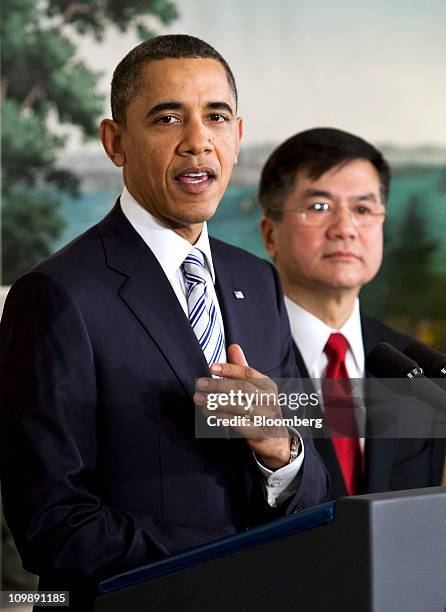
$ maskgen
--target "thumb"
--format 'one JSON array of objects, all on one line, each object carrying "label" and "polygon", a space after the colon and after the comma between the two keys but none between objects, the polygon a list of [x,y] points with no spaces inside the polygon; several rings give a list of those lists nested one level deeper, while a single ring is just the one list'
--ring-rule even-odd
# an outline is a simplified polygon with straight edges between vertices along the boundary
[{"label": "thumb", "polygon": [[227,359],[228,363],[230,363],[244,366],[248,366],[245,356],[241,347],[237,344],[230,344],[227,349]]}]

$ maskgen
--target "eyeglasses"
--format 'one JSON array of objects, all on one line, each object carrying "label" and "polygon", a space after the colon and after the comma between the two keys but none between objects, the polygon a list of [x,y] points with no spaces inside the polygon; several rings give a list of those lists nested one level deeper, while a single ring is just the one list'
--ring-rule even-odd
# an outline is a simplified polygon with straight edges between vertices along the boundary
[{"label": "eyeglasses", "polygon": [[297,213],[299,220],[302,225],[313,226],[324,226],[333,224],[336,220],[341,211],[347,211],[353,223],[359,227],[366,227],[375,226],[383,223],[385,218],[386,212],[384,205],[380,203],[354,204],[346,208],[332,205],[328,203],[314,203],[302,207],[288,208],[284,209],[276,208],[269,208],[270,211]]}]

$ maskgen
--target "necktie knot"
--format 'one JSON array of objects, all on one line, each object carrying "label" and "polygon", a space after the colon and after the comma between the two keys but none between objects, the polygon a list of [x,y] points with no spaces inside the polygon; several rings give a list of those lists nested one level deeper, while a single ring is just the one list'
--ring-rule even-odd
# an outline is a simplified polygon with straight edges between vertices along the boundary
[{"label": "necktie knot", "polygon": [[182,266],[183,273],[188,290],[189,290],[199,283],[205,284],[205,265],[203,252],[194,246],[184,260]]},{"label": "necktie knot", "polygon": [[349,347],[349,343],[343,334],[339,333],[332,333],[329,337],[325,346],[324,351],[330,361],[344,362],[345,360],[346,353]]}]

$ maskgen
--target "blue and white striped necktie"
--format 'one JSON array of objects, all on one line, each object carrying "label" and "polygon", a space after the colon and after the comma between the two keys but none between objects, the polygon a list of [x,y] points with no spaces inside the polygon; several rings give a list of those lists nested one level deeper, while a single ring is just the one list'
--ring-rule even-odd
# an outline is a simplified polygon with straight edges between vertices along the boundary
[{"label": "blue and white striped necktie", "polygon": [[181,265],[185,281],[189,318],[190,323],[209,365],[219,362],[224,349],[224,340],[217,313],[215,304],[211,296],[207,293],[206,286],[204,255],[200,250],[194,247]]}]

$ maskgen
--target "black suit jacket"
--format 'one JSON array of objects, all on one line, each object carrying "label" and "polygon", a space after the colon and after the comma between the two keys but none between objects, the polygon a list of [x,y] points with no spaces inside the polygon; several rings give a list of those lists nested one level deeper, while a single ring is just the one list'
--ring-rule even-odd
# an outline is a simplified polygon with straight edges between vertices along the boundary
[{"label": "black suit jacket", "polygon": [[[41,588],[69,588],[76,593],[92,591],[100,578],[253,526],[285,513],[291,513],[326,500],[327,475],[310,439],[305,440],[305,463],[298,492],[277,512],[267,505],[258,468],[244,440],[196,440],[194,434],[193,380],[209,374],[207,364],[190,324],[156,258],[124,216],[118,203],[104,220],[16,282],[8,294],[1,326],[1,391],[2,409],[1,470],[5,515],[27,569],[41,576]],[[297,373],[280,284],[272,265],[243,251],[211,239],[217,291],[223,316],[227,344],[240,343],[251,366],[272,377],[294,377]],[[245,299],[234,299],[236,290],[243,292]],[[87,611],[87,602],[78,605]]]},{"label": "black suit jacket", "polygon": [[[444,440],[408,438],[398,439],[369,437],[365,441],[365,454],[364,479],[357,493],[369,493],[416,488],[420,487],[435,486],[441,483],[444,460]],[[414,340],[401,334],[376,320],[361,313],[361,322],[365,355],[379,342],[388,342],[400,351]],[[327,468],[331,478],[330,500],[347,495],[345,485],[332,441],[329,437],[314,439],[315,445]],[[296,361],[303,378],[310,377],[298,347],[294,344]]]}]

